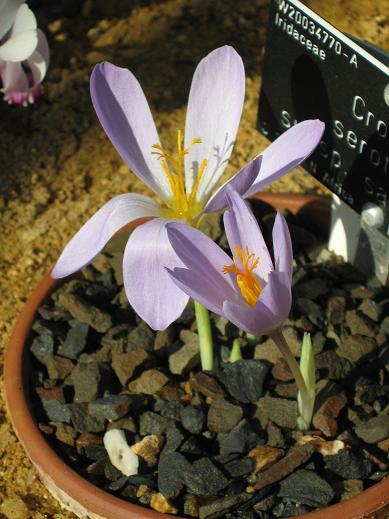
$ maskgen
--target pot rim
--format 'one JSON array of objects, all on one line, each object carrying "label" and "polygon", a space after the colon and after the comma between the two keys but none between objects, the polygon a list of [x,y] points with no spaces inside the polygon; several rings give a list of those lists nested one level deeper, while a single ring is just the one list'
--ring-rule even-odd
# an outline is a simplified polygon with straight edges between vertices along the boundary
[{"label": "pot rim", "polygon": [[[163,519],[167,517],[179,517],[165,514],[128,502],[101,489],[85,479],[63,461],[46,440],[34,419],[30,406],[26,372],[28,368],[26,361],[27,350],[26,345],[37,310],[45,298],[57,283],[49,274],[45,275],[28,299],[16,322],[6,353],[4,374],[6,406],[14,429],[28,456],[36,467],[45,484],[51,483],[65,501],[68,497],[68,507],[74,501],[99,518],[108,517],[114,519]],[[389,478],[386,478],[346,501],[335,504],[321,510],[298,516],[302,519],[325,519],[330,516],[334,519],[353,519],[365,517],[381,509],[389,504]],[[267,203],[274,205],[280,210],[287,208],[294,213],[305,210],[306,214],[320,212],[323,223],[329,214],[330,198],[304,195],[285,195],[265,193],[255,197]]]}]

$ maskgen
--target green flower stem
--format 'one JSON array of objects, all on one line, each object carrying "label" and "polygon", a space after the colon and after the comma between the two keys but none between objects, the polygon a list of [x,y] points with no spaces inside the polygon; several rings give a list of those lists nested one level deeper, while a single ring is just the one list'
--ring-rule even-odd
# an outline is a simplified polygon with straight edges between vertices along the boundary
[{"label": "green flower stem", "polygon": [[258,344],[259,340],[258,336],[256,336],[247,332],[246,333],[246,339],[247,339],[249,343],[254,344]]},{"label": "green flower stem", "polygon": [[230,357],[230,362],[232,363],[238,360],[241,360],[242,358],[242,354],[240,344],[240,342],[238,338],[235,338],[233,342],[232,349]]},{"label": "green flower stem", "polygon": [[[311,396],[301,372],[300,368],[285,339],[281,330],[279,329],[271,335],[272,338],[284,357],[295,379],[298,388],[301,401],[301,409],[306,410],[311,409]],[[310,428],[310,419],[308,424],[303,424],[299,420],[298,427]],[[303,422],[306,422],[305,418]]]},{"label": "green flower stem", "polygon": [[201,366],[203,371],[213,371],[214,362],[213,341],[212,336],[210,319],[208,310],[202,305],[194,300],[196,318],[198,334],[199,338]]}]

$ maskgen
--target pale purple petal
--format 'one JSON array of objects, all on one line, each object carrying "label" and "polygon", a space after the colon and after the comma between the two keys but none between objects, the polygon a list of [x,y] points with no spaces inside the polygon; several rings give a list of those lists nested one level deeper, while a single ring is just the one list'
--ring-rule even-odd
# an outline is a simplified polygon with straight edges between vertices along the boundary
[{"label": "pale purple petal", "polygon": [[243,63],[240,57],[232,47],[225,46],[213,51],[199,63],[193,77],[188,103],[185,131],[185,146],[189,145],[193,139],[201,137],[202,143],[194,145],[185,159],[186,188],[187,192],[191,192],[198,169],[204,159],[207,159],[207,166],[201,180],[197,194],[197,200],[204,203],[209,197],[225,168],[232,151],[242,112],[245,88],[245,76]]},{"label": "pale purple petal", "polygon": [[292,127],[282,134],[272,143],[267,147],[261,155],[263,160],[259,174],[255,182],[247,192],[244,197],[251,196],[259,191],[305,160],[313,151],[319,143],[325,128],[324,123],[319,120],[305,120]]},{"label": "pale purple petal", "polygon": [[242,196],[247,192],[257,177],[261,167],[262,157],[258,156],[245,166],[235,175],[220,187],[218,191],[210,198],[203,211],[205,213],[217,212],[223,210],[227,205],[226,192],[228,188],[232,188]]},{"label": "pale purple petal", "polygon": [[116,196],[96,212],[84,225],[71,240],[64,249],[51,274],[53,278],[61,278],[73,273],[91,262],[114,234],[124,226],[130,222],[145,217],[159,216],[159,206],[151,199],[145,196],[130,193]]},{"label": "pale purple petal", "polygon": [[[220,272],[225,264],[231,262],[231,258],[212,240],[202,232],[181,222],[175,221],[167,224],[167,230],[170,242],[177,252],[178,255],[186,266],[201,271],[211,268],[212,272]],[[204,265],[205,262],[210,265]]]},{"label": "pale purple petal", "polygon": [[274,317],[266,307],[261,306],[262,311],[258,313],[243,304],[237,304],[226,300],[223,305],[223,314],[226,318],[240,329],[245,331],[254,335],[261,335],[266,334],[273,329],[275,321]]},{"label": "pale purple petal", "polygon": [[249,306],[244,304],[238,305],[226,300],[223,306],[223,315],[238,327],[246,331],[255,335],[268,335],[281,326],[288,316],[291,304],[291,298],[290,285],[286,275],[282,273],[271,272],[269,276],[269,281],[261,293],[258,302],[254,308],[249,308]]},{"label": "pale purple petal", "polygon": [[173,270],[168,270],[169,274],[179,288],[194,300],[198,302],[211,311],[219,315],[222,315],[222,310],[224,298],[220,296],[219,291],[209,284],[209,279],[206,278],[201,274],[196,271],[182,268],[176,268]]},{"label": "pale purple petal", "polygon": [[13,24],[18,10],[20,5],[23,4],[24,0],[0,0],[0,39],[2,39],[11,28]]},{"label": "pale purple petal", "polygon": [[203,279],[203,284],[192,288],[200,291],[204,289],[202,300],[211,298],[214,306],[218,306],[221,309],[222,304],[225,299],[230,299],[239,300],[234,287],[233,275],[223,273],[223,267],[232,264],[231,258],[212,240],[203,233],[184,224],[177,222],[168,224],[167,229],[169,240],[177,255],[186,267],[198,277]]},{"label": "pale purple petal", "polygon": [[273,226],[272,235],[274,255],[275,269],[278,272],[282,272],[286,273],[290,282],[292,281],[293,269],[293,252],[290,234],[285,218],[278,212]]},{"label": "pale purple petal", "polygon": [[264,305],[274,316],[277,323],[277,327],[284,321],[286,320],[289,314],[292,300],[291,291],[291,286],[289,278],[287,274],[283,272],[276,272],[274,271],[270,273],[268,283],[263,290],[260,295],[257,305],[254,310],[259,314],[262,310],[259,305]]},{"label": "pale purple petal", "polygon": [[15,62],[22,61],[28,58],[36,48],[38,42],[36,17],[26,4],[19,6],[9,38],[0,47],[0,59]]},{"label": "pale purple petal", "polygon": [[140,85],[135,76],[128,70],[105,62],[96,65],[92,73],[90,87],[92,100],[95,110],[104,129],[113,144],[123,159],[134,173],[157,194],[164,200],[171,196],[171,191],[165,174],[156,156],[151,154],[153,145],[159,143],[159,137],[146,98]]},{"label": "pale purple petal", "polygon": [[224,223],[226,235],[232,252],[237,245],[244,251],[248,245],[249,253],[255,253],[259,258],[259,263],[254,272],[257,274],[262,282],[266,282],[268,278],[269,272],[273,270],[273,266],[271,258],[256,219],[244,200],[235,192],[230,188],[226,190],[226,196],[231,210],[224,213]]},{"label": "pale purple petal", "polygon": [[128,300],[140,317],[144,320],[155,330],[163,330],[179,317],[187,304],[188,297],[172,280],[167,270],[182,266],[182,263],[176,255],[168,239],[166,229],[167,220],[156,218],[135,229],[130,236],[125,250],[123,262],[123,274],[126,293]]}]

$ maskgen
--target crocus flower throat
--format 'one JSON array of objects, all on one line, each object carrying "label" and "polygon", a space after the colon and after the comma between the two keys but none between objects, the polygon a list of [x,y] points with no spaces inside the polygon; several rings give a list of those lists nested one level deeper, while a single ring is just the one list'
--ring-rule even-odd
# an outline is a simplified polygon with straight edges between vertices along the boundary
[{"label": "crocus flower throat", "polygon": [[201,178],[207,165],[207,160],[205,159],[201,162],[193,187],[190,193],[186,193],[185,180],[185,176],[184,159],[193,145],[201,143],[201,139],[197,137],[186,147],[183,146],[183,136],[181,130],[177,130],[177,154],[174,156],[168,152],[159,144],[154,144],[152,148],[158,150],[150,152],[157,156],[161,163],[164,172],[169,182],[172,194],[172,198],[167,201],[168,207],[163,208],[163,216],[169,219],[185,219],[188,224],[192,225],[194,220],[202,212],[202,207],[196,199],[196,196]]},{"label": "crocus flower throat", "polygon": [[[255,307],[262,289],[261,285],[253,272],[259,263],[259,259],[254,253],[250,253],[247,244],[244,251],[240,246],[234,247],[234,265],[225,265],[222,270],[223,273],[236,273],[236,281],[243,297],[250,307]],[[238,266],[236,257],[240,262],[241,268]]]}]

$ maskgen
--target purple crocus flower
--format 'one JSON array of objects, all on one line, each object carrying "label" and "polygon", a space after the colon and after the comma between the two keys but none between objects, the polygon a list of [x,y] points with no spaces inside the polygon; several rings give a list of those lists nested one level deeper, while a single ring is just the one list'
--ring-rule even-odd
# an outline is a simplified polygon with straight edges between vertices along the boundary
[{"label": "purple crocus flower", "polygon": [[281,214],[277,213],[272,233],[274,256],[274,265],[257,222],[250,209],[237,192],[229,188],[226,193],[230,210],[224,213],[224,226],[229,245],[233,255],[232,259],[213,241],[199,231],[177,222],[172,222],[167,225],[167,232],[170,242],[178,257],[186,268],[178,267],[169,270],[169,274],[180,289],[210,310],[226,318],[240,328],[254,335],[273,335],[288,317],[291,305],[291,289],[293,253],[289,231],[285,220]]},{"label": "purple crocus flower", "polygon": [[131,193],[116,196],[107,203],[85,224],[64,249],[52,273],[54,278],[61,278],[74,272],[91,262],[113,235],[122,227],[138,218],[149,217],[153,219],[137,227],[131,235],[124,252],[123,275],[127,298],[137,313],[154,329],[163,329],[181,315],[189,297],[174,283],[165,268],[177,267],[177,257],[168,240],[166,226],[169,221],[180,220],[189,225],[198,226],[202,214],[222,210],[226,206],[225,189],[228,184],[244,196],[254,193],[304,160],[318,144],[325,125],[319,120],[304,121],[284,133],[260,155],[254,159],[212,196],[214,190],[226,166],[232,150],[241,115],[244,100],[245,78],[242,60],[232,47],[226,46],[212,52],[199,63],[193,78],[189,96],[184,139],[181,130],[177,135],[177,154],[171,154],[161,146],[153,119],[141,86],[131,72],[106,62],[96,65],[91,78],[91,94],[94,107],[101,123],[111,141],[125,162],[135,173],[160,199],[159,203],[148,197]]},{"label": "purple crocus flower", "polygon": [[3,0],[0,5],[0,78],[2,85],[1,90],[4,94],[4,100],[11,104],[26,105],[33,102],[41,93],[43,89],[41,83],[47,70],[49,59],[49,50],[46,38],[43,32],[37,28],[37,22],[34,14],[27,5],[18,0]]},{"label": "purple crocus flower", "polygon": [[234,189],[227,187],[226,196],[230,210],[224,213],[224,227],[232,255],[232,259],[213,241],[202,233],[179,222],[167,223],[167,233],[171,244],[184,268],[180,267],[178,261],[175,269],[167,269],[168,273],[180,289],[204,306],[217,314],[225,317],[241,329],[254,335],[270,335],[284,357],[296,381],[299,391],[298,407],[300,415],[298,423],[300,428],[308,429],[311,421],[315,396],[314,383],[314,369],[311,363],[311,379],[304,377],[282,333],[281,327],[289,314],[292,300],[291,287],[293,268],[293,254],[290,234],[285,220],[281,214],[277,213],[272,233],[274,259],[273,263],[257,222],[246,203]]}]

